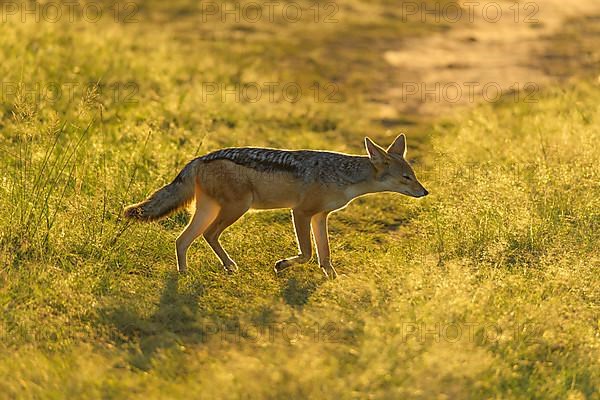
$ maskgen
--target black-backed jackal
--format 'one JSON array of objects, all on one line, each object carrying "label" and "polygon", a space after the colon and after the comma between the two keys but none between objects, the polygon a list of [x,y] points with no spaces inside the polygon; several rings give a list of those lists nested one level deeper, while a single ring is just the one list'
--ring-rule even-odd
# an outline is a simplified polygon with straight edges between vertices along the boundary
[{"label": "black-backed jackal", "polygon": [[235,271],[238,267],[218,241],[221,233],[250,209],[266,209],[291,208],[299,251],[299,255],[278,261],[275,265],[275,271],[279,272],[295,264],[308,262],[312,258],[311,229],[314,236],[319,264],[326,276],[334,278],[338,275],[331,263],[327,229],[327,218],[331,212],[345,207],[351,200],[366,194],[380,192],[395,192],[414,197],[424,197],[429,193],[417,179],[413,170],[405,159],[406,137],[401,135],[385,150],[366,137],[365,142],[368,156],[351,155],[333,152],[305,150],[282,150],[262,148],[231,148],[219,150],[195,159],[188,163],[172,182],[152,194],[142,202],[126,207],[124,216],[145,221],[157,220],[185,206],[195,200],[195,212],[189,223],[176,241],[177,264],[179,272],[185,272],[187,267],[186,253],[189,245],[202,234],[227,271]]}]

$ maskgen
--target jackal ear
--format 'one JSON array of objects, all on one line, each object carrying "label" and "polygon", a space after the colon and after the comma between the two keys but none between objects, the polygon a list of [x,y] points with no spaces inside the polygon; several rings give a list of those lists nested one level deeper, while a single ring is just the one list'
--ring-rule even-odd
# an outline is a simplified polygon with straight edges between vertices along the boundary
[{"label": "jackal ear", "polygon": [[384,149],[375,143],[369,138],[365,136],[365,146],[368,154],[372,163],[376,166],[382,166],[386,164],[388,159],[388,155]]},{"label": "jackal ear", "polygon": [[400,134],[394,141],[387,149],[387,152],[390,153],[402,155],[403,158],[404,156],[405,158],[407,149],[406,144],[406,138],[404,134]]}]

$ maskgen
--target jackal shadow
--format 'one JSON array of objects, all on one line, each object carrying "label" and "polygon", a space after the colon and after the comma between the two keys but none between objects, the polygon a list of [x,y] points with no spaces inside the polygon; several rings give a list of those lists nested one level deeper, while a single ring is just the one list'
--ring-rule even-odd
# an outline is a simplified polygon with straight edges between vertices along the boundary
[{"label": "jackal shadow", "polygon": [[121,298],[103,308],[99,313],[99,323],[108,326],[111,333],[110,340],[118,346],[128,349],[129,355],[128,362],[134,367],[144,370],[149,370],[152,366],[152,360],[158,350],[174,348],[180,341],[199,343],[203,341],[207,334],[202,325],[197,323],[198,309],[198,300],[204,292],[204,286],[198,284],[192,291],[180,292],[179,287],[179,278],[176,273],[167,273],[164,283],[157,310],[148,316],[140,308],[138,299],[131,299]]},{"label": "jackal shadow", "polygon": [[[137,298],[118,298],[101,309],[98,314],[98,323],[108,327],[110,341],[128,352],[127,362],[135,368],[146,371],[152,369],[154,360],[158,352],[176,350],[183,345],[201,345],[210,340],[222,340],[229,342],[244,339],[244,334],[268,329],[276,319],[271,310],[267,308],[256,313],[239,314],[227,317],[221,313],[209,311],[202,307],[202,297],[207,295],[207,288],[194,277],[192,282],[187,281],[176,272],[168,272],[164,278],[159,301],[153,312],[148,314]],[[282,290],[280,294],[288,305],[298,307],[304,306],[312,294],[325,279],[314,279],[319,273],[316,267],[313,271],[306,271],[299,268],[295,272],[279,278],[282,284]],[[247,319],[252,322],[242,322],[239,318]]]}]

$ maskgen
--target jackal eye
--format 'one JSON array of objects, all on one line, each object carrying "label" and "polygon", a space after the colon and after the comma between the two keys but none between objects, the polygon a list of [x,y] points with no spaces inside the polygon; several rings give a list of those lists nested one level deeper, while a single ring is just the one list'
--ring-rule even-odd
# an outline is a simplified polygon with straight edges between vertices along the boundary
[{"label": "jackal eye", "polygon": [[403,177],[409,181],[412,181],[412,178],[408,175],[403,175]]}]

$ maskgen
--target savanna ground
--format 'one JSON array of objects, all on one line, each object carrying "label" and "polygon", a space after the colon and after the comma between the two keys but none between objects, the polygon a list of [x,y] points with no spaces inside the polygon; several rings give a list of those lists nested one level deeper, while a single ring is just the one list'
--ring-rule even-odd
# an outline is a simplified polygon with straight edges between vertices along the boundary
[{"label": "savanna ground", "polygon": [[[598,399],[600,383],[600,184],[600,105],[598,18],[572,14],[554,31],[544,33],[543,44],[528,61],[547,76],[532,100],[508,92],[500,101],[475,104],[447,117],[397,111],[399,98],[388,98],[389,89],[402,82],[401,70],[384,56],[416,42],[471,28],[468,21],[422,21],[419,15],[406,18],[396,2],[348,0],[332,9],[322,2],[319,17],[292,23],[279,15],[274,21],[223,23],[192,1],[107,4],[98,22],[85,17],[36,20],[4,6],[0,40],[2,88],[1,116],[0,257],[0,398],[399,398]],[[130,224],[121,218],[122,207],[172,179],[187,160],[223,146],[260,146],[326,149],[363,154],[362,139],[366,134],[386,145],[400,130],[409,136],[409,157],[431,195],[420,201],[388,193],[361,198],[330,219],[333,259],[341,277],[327,282],[314,263],[274,276],[272,263],[297,251],[288,211],[250,213],[226,232],[222,241],[241,267],[238,274],[226,275],[207,246],[201,240],[190,249],[188,275],[175,274],[174,239],[188,220],[185,211],[150,225]],[[259,101],[249,92],[222,98],[226,89],[257,87],[264,91]],[[292,103],[281,87],[291,82],[303,89]],[[277,82],[271,98],[264,83]],[[310,10],[314,2],[297,2]],[[526,29],[540,29],[543,20]],[[451,64],[441,71],[463,68]]]}]

